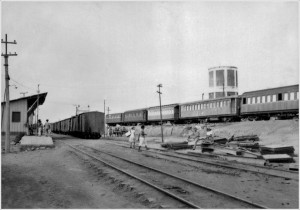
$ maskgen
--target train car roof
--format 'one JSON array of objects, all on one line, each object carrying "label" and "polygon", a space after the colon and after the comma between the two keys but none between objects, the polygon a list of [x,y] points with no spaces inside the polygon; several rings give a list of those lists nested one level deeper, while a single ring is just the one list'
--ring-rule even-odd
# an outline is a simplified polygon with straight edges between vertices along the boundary
[{"label": "train car roof", "polygon": [[182,105],[191,104],[203,102],[207,102],[216,101],[228,99],[241,97],[238,95],[232,95],[234,96],[230,96],[218,98],[213,99],[201,100],[189,102],[182,103],[178,104],[181,106]]},{"label": "train car roof", "polygon": [[141,109],[129,110],[124,112],[124,113],[131,112],[142,111],[146,111],[147,109],[148,108],[143,108]]},{"label": "train car roof", "polygon": [[295,85],[293,85],[280,87],[272,88],[264,89],[252,91],[245,92],[241,95],[253,95],[251,94],[255,95],[254,94],[262,93],[277,92],[279,90],[288,90],[296,88],[299,90],[299,84]]},{"label": "train car roof", "polygon": [[[163,108],[164,107],[174,107],[180,105],[178,104],[170,104],[166,105],[162,105],[161,107]],[[161,108],[159,107],[161,106],[156,106],[154,107],[149,107],[148,110],[151,109]]]},{"label": "train car roof", "polygon": [[107,115],[111,115],[124,114],[120,112],[121,113],[117,113],[105,114]]}]

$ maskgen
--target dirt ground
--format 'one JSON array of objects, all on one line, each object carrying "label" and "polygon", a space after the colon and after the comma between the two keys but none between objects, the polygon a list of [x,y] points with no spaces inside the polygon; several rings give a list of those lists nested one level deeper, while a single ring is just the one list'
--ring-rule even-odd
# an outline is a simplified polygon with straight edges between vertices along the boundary
[{"label": "dirt ground", "polygon": [[[259,137],[261,145],[274,145],[293,146],[295,149],[295,154],[299,154],[299,120],[269,120],[267,121],[251,121],[243,122],[227,123],[223,123],[209,124],[208,127],[212,128],[214,135],[221,137],[229,138],[233,135],[237,136],[248,135],[256,135]],[[187,136],[193,134],[192,127],[200,129],[201,125],[199,124],[193,124],[189,125],[164,126],[164,135],[167,141],[172,141],[176,140],[181,141],[187,138]],[[161,130],[160,126],[147,126],[145,130],[148,135],[154,139],[159,140],[161,135]],[[139,126],[136,126],[136,128],[139,132]]]},{"label": "dirt ground", "polygon": [[[13,145],[12,149],[13,153],[7,154],[2,154],[2,185],[1,189],[2,203],[2,208],[119,208],[123,209],[128,208],[148,208],[146,206],[125,195],[122,191],[117,190],[110,184],[99,179],[92,169],[75,157],[71,150],[56,143],[56,147],[52,149],[39,150],[24,152],[18,152],[18,147]],[[227,137],[233,134],[243,135],[252,134],[258,134],[263,144],[280,144],[293,145],[298,155],[299,147],[299,123],[295,120],[286,120],[284,121],[272,121],[246,122],[227,124],[214,125],[213,130],[217,135]],[[170,136],[166,134],[166,141],[185,139],[190,131],[189,126],[174,126],[173,128],[169,127],[165,132],[169,132]],[[153,136],[149,137],[155,142],[160,140],[158,127],[148,128],[148,133],[152,132]],[[2,137],[2,147],[4,139]]]},{"label": "dirt ground", "polygon": [[114,191],[111,186],[98,180],[94,174],[89,173],[89,169],[77,159],[73,157],[71,153],[63,147],[58,146],[54,149],[15,153],[2,155],[2,208],[92,208],[145,208],[144,206],[133,202],[120,193]]}]

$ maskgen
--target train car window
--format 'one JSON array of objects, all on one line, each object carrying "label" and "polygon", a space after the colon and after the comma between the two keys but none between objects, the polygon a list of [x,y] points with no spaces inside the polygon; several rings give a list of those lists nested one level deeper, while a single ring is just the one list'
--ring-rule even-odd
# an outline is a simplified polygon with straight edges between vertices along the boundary
[{"label": "train car window", "polygon": [[281,101],[282,99],[282,93],[279,93],[278,96],[278,101]]},{"label": "train car window", "polygon": [[287,101],[288,99],[288,93],[284,93],[284,100]]},{"label": "train car window", "polygon": [[257,103],[261,103],[261,99],[259,95],[256,99],[257,99]]},{"label": "train car window", "polygon": [[200,104],[198,104],[198,110],[200,110]]},{"label": "train car window", "polygon": [[255,97],[252,97],[252,104],[255,104]]},{"label": "train car window", "polygon": [[265,96],[262,96],[262,103],[265,103]]},{"label": "train car window", "polygon": [[271,96],[269,94],[267,97],[267,102],[271,102]]},{"label": "train car window", "polygon": [[295,96],[294,98],[295,94],[296,93],[292,92],[290,94],[290,100],[295,100]]},{"label": "train car window", "polygon": [[275,102],[276,102],[276,95],[273,95],[272,97],[272,101]]},{"label": "train car window", "polygon": [[247,98],[247,104],[251,104],[251,98]]},{"label": "train car window", "polygon": [[245,98],[243,98],[243,104],[247,104],[247,99]]},{"label": "train car window", "polygon": [[222,107],[223,103],[224,102],[220,101],[220,107]]},{"label": "train car window", "polygon": [[299,97],[299,92],[297,92],[296,94],[296,98],[298,101]]}]

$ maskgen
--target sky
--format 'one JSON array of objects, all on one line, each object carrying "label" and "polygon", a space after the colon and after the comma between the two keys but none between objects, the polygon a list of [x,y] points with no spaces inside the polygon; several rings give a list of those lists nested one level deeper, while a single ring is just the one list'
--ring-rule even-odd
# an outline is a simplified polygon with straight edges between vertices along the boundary
[{"label": "sky", "polygon": [[[219,66],[237,66],[238,72],[239,95],[247,91],[290,85],[299,84],[299,3],[295,1],[270,1],[264,2],[254,1],[238,2],[173,1],[111,2],[96,1],[88,2],[41,2],[37,1],[29,2],[23,1],[9,2],[1,1],[1,38],[8,34],[8,41],[16,40],[18,45],[9,45],[8,52],[17,52],[18,56],[9,57],[9,66],[10,84],[18,87],[10,86],[10,99],[22,98],[21,92],[28,92],[26,96],[36,94],[38,84],[40,84],[40,92],[49,92],[45,102],[40,108],[39,115],[43,122],[47,119],[53,122],[67,118],[75,114],[75,105],[80,105],[79,110],[94,110],[104,112],[104,99],[111,113],[116,113],[159,105],[158,84],[162,84],[162,104],[182,103],[192,101],[201,100],[203,92],[208,99],[208,68]],[[1,61],[1,102],[4,97],[4,60],[2,56]],[[5,48],[2,43],[2,53]]]}]

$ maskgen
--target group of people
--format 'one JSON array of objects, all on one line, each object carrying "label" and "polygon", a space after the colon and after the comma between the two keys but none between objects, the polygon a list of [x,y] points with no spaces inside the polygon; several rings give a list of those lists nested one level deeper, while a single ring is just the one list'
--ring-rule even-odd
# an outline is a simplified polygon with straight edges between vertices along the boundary
[{"label": "group of people", "polygon": [[[147,135],[144,130],[145,126],[143,125],[142,124],[140,133],[138,133],[137,138],[138,143],[139,141],[138,150],[139,151],[141,151],[141,148],[144,144],[147,151],[148,150],[146,136]],[[136,134],[135,127],[132,127],[130,131],[128,133],[129,138],[130,148],[135,148],[136,136]]]},{"label": "group of people", "polygon": [[202,128],[198,130],[195,126],[193,129],[193,135],[189,136],[188,137],[187,141],[189,141],[191,139],[195,141],[193,148],[193,150],[195,150],[198,142],[201,141],[208,140],[212,139],[213,135],[212,129],[207,127],[207,125],[204,125],[200,127]]},{"label": "group of people", "polygon": [[44,127],[41,120],[39,118],[37,125],[38,136],[42,136],[43,134],[43,130],[45,134],[45,136],[48,136],[50,133],[51,132],[50,127],[49,120],[47,119],[44,125]]},{"label": "group of people", "polygon": [[[212,139],[213,135],[211,128],[208,128],[207,125],[203,125],[199,131],[195,126],[193,129],[193,135],[189,136],[188,137],[187,141],[191,140],[190,139],[195,141],[194,145],[193,150],[195,150],[198,142],[200,141]],[[148,149],[148,147],[146,137],[147,133],[146,135],[144,128],[146,127],[143,125],[141,127],[141,131],[138,133],[137,138],[138,143],[139,141],[138,147],[138,151],[141,151],[141,148],[144,144],[147,151]],[[129,137],[130,148],[135,148],[136,138],[136,132],[135,127],[132,127],[129,132],[128,130],[127,136]]]}]

